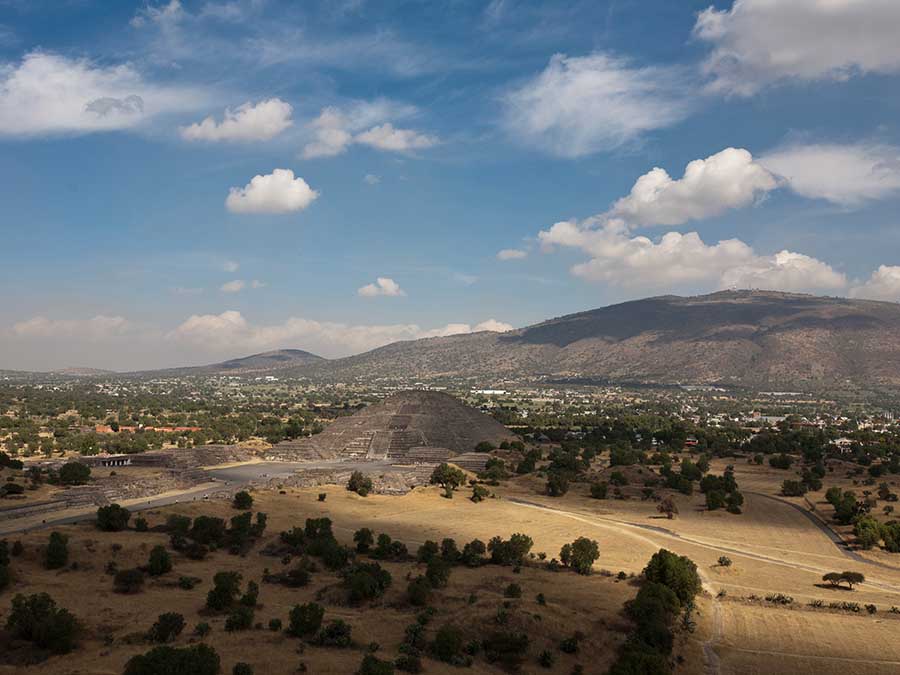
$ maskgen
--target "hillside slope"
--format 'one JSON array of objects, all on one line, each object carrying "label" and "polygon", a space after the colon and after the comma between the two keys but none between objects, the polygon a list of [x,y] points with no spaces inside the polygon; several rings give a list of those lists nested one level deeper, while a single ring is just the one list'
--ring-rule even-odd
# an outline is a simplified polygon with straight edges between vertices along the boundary
[{"label": "hillside slope", "polygon": [[275,374],[283,371],[326,361],[323,357],[298,349],[280,349],[202,366],[185,367],[135,373],[140,375],[167,376],[217,375]]},{"label": "hillside slope", "polygon": [[445,378],[497,379],[512,378],[588,378],[628,382],[733,384],[757,387],[827,386],[836,383],[900,386],[900,304],[763,291],[725,291],[698,297],[663,296],[628,302],[552,319],[533,326],[502,334],[487,332],[395,343],[354,357],[306,364],[290,371],[314,378],[345,381],[400,377],[430,380]]}]

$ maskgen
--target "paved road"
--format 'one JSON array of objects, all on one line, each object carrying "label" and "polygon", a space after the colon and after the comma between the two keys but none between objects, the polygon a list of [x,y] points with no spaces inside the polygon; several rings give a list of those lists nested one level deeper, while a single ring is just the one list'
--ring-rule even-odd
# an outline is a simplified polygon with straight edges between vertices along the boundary
[{"label": "paved road", "polygon": [[[230,490],[256,482],[267,482],[273,478],[288,477],[302,470],[360,470],[370,473],[378,472],[405,471],[410,467],[396,467],[385,461],[357,461],[320,460],[301,462],[262,462],[222,468],[213,468],[205,470],[212,484],[204,485],[176,494],[123,503],[132,513],[162,507],[181,502],[197,501],[226,489]],[[23,518],[21,522],[16,520],[0,523],[0,536],[92,520],[96,517],[96,508],[88,508],[69,515],[49,513],[39,522],[32,518]]]},{"label": "paved road", "polygon": [[[82,522],[96,519],[96,509],[92,507],[90,509],[66,516],[49,514],[37,524],[33,519],[23,518],[28,523],[21,523],[15,519],[0,524],[0,535],[12,534],[37,530],[60,525]],[[200,500],[223,489],[227,485],[222,481],[216,481],[215,484],[209,484],[172,495],[168,495],[161,497],[152,497],[146,500],[135,503],[126,503],[127,509],[133,513],[148,510],[181,502],[187,502]]]},{"label": "paved road", "polygon": [[267,482],[273,478],[285,478],[304,470],[325,470],[346,471],[361,470],[368,473],[408,470],[408,467],[396,467],[385,461],[367,461],[315,460],[302,462],[263,462],[239,465],[225,468],[214,468],[206,469],[206,473],[214,479],[241,484],[245,484],[257,481],[263,481]]}]

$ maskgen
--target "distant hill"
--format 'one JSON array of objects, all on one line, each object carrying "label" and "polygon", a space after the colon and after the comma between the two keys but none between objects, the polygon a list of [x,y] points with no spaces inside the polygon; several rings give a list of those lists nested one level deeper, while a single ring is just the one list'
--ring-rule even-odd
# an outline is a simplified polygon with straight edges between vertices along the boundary
[{"label": "distant hill", "polygon": [[279,371],[283,371],[326,361],[323,357],[298,349],[280,349],[202,366],[176,368],[154,371],[146,371],[140,374],[145,375],[178,376],[232,374],[236,375],[273,373]]},{"label": "distant hill", "polygon": [[501,334],[486,332],[395,343],[357,356],[309,364],[297,369],[298,374],[337,380],[367,380],[403,375],[428,381],[441,378],[471,378],[475,380],[514,378],[586,379],[619,382],[718,384],[754,387],[813,387],[849,384],[859,386],[900,386],[900,304],[764,291],[725,291],[697,297],[663,296],[633,301],[552,319],[533,326]]},{"label": "distant hill", "polygon": [[92,377],[108,375],[116,375],[115,371],[86,367],[69,367],[51,371],[51,374],[78,377]]},{"label": "distant hill", "polygon": [[478,385],[501,384],[505,381],[566,381],[663,384],[715,384],[759,389],[818,390],[900,388],[900,304],[766,291],[724,291],[696,297],[662,296],[627,302],[551,319],[535,325],[505,333],[483,332],[394,343],[359,355],[329,360],[298,349],[283,349],[209,365],[129,374],[138,376],[235,375],[272,374],[307,377],[315,381],[368,383],[401,380],[405,383],[467,380]]}]

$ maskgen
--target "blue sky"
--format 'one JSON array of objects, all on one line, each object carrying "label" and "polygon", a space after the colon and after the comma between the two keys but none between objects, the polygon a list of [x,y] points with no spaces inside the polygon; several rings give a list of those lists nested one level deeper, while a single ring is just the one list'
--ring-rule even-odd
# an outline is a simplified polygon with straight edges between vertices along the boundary
[{"label": "blue sky", "polygon": [[609,303],[663,293],[693,294],[733,287],[754,287],[900,301],[900,128],[900,4],[886,0],[810,0],[521,2],[514,0],[423,2],[281,2],[277,0],[173,0],[150,3],[30,0],[0,0],[0,285],[0,368],[44,369],[78,365],[126,370],[210,361],[278,347],[305,348],[331,357],[355,353],[395,340],[478,330],[502,330]]}]

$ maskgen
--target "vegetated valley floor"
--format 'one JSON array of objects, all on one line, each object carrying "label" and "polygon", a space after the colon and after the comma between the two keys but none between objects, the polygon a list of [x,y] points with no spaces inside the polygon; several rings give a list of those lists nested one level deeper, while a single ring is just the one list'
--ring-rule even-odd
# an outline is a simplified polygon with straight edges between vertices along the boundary
[{"label": "vegetated valley floor", "polygon": [[[137,638],[164,611],[184,613],[188,626],[176,644],[188,644],[192,627],[204,620],[213,626],[205,641],[219,650],[226,673],[236,661],[247,661],[262,673],[291,673],[303,662],[312,673],[353,673],[370,643],[378,642],[380,658],[393,658],[416,611],[405,603],[406,576],[420,573],[415,563],[385,563],[395,582],[383,599],[359,608],[324,601],[327,618],[343,618],[353,626],[354,647],[345,650],[308,646],[300,653],[300,640],[266,630],[225,633],[223,616],[208,616],[201,610],[214,573],[221,570],[239,570],[245,581],[261,579],[264,568],[281,569],[280,559],[259,554],[265,543],[309,517],[331,517],[337,538],[349,544],[354,530],[366,526],[406,543],[412,553],[421,542],[452,537],[459,543],[522,531],[534,538],[534,550],[556,558],[562,545],[584,535],[599,541],[601,554],[594,569],[639,574],[651,555],[661,547],[689,556],[698,565],[707,593],[698,600],[697,629],[675,651],[685,658],[677,673],[900,673],[900,615],[887,611],[900,603],[900,557],[881,553],[854,555],[836,545],[814,520],[777,494],[782,480],[794,473],[735,462],[736,477],[746,499],[742,516],[704,510],[702,495],[675,497],[680,513],[673,521],[659,517],[653,501],[641,501],[637,484],[622,491],[636,495],[628,500],[590,500],[584,484],[576,484],[564,498],[542,496],[542,481],[532,476],[514,479],[495,489],[499,498],[473,504],[461,490],[453,501],[442,498],[436,488],[418,489],[404,496],[358,496],[339,487],[256,492],[254,508],[270,515],[266,536],[245,558],[218,552],[196,562],[175,553],[173,572],[148,582],[141,595],[117,595],[103,566],[114,559],[120,569],[144,564],[153,545],[169,543],[165,533],[101,533],[88,523],[57,528],[70,535],[71,560],[78,562],[78,570],[48,571],[40,566],[40,550],[48,538],[46,529],[24,535],[25,555],[13,560],[15,584],[0,597],[0,614],[6,614],[13,594],[45,591],[84,621],[87,629],[79,650],[28,668],[0,667],[0,672],[119,674],[128,658],[151,647]],[[586,673],[605,673],[630,626],[621,607],[637,591],[632,582],[597,573],[588,577],[525,566],[518,575],[509,568],[488,565],[477,569],[454,567],[448,587],[439,591],[433,604],[439,610],[429,629],[453,621],[475,636],[492,627],[506,586],[513,581],[523,586],[522,598],[510,602],[515,627],[528,632],[533,641],[522,672],[569,673],[576,662],[584,664]],[[320,589],[340,583],[336,576],[324,570],[314,573],[311,585],[297,590],[262,583],[256,621],[285,620],[292,605],[313,600]],[[152,526],[163,522],[168,513],[230,517],[236,513],[226,501],[183,504],[143,514]],[[865,573],[867,581],[852,592],[821,587],[823,573],[850,569]],[[812,599],[876,605],[873,615],[807,607]],[[560,654],[557,644],[578,629],[588,635],[577,655]],[[557,654],[554,668],[544,672],[535,658],[545,648]],[[183,574],[204,580],[192,591],[179,589],[174,582]],[[428,659],[426,672],[459,673],[459,669]],[[788,607],[767,602],[764,598],[778,592],[794,598]],[[469,672],[499,672],[480,657]],[[721,474],[726,462],[717,459],[711,472]],[[723,554],[734,562],[729,568],[716,564]],[[536,602],[537,593],[546,595],[546,607]],[[821,493],[807,495],[819,507]],[[327,492],[326,502],[316,501],[320,491]],[[793,503],[808,509],[801,498]]]}]

